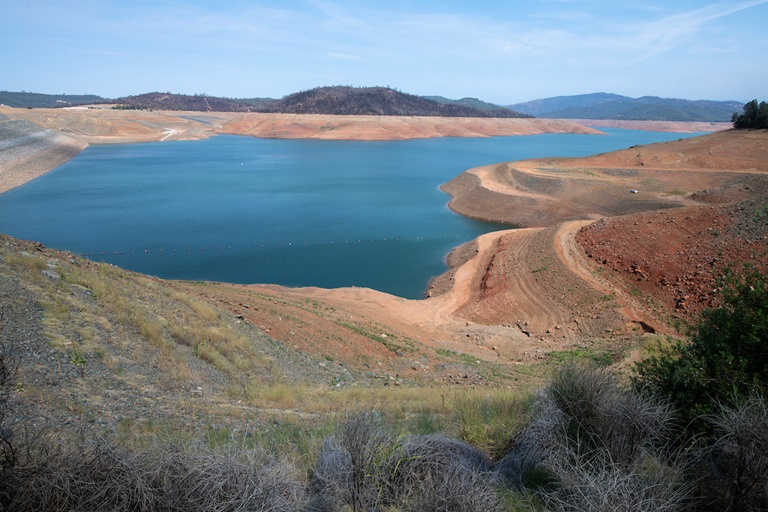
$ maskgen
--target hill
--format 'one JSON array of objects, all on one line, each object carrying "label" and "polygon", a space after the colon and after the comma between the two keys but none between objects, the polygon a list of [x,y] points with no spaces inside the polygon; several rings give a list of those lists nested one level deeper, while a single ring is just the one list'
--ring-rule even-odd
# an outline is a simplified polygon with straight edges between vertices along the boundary
[{"label": "hill", "polygon": [[203,95],[189,95],[168,93],[152,92],[139,95],[125,97],[112,100],[122,108],[145,110],[199,111],[208,112],[254,112],[261,106],[272,101],[271,99],[233,99]]},{"label": "hill", "polygon": [[451,99],[441,96],[422,96],[426,99],[444,104],[452,104],[470,107],[479,110],[496,110],[505,109],[506,107],[484,101],[476,98],[468,97],[456,100]]},{"label": "hill", "polygon": [[478,108],[456,103],[442,103],[425,98],[400,92],[386,87],[362,87],[333,86],[329,87],[321,87],[289,95],[260,109],[260,112],[305,114],[360,115],[398,116],[478,117],[523,118],[532,116],[501,108],[491,110]]},{"label": "hill", "polygon": [[650,96],[635,98],[606,93],[595,93],[573,96],[559,96],[510,105],[509,108],[538,117],[551,118],[578,119],[641,120],[676,121],[720,122],[729,122],[733,113],[741,110],[743,104],[736,101],[719,101],[673,99]]},{"label": "hill", "polygon": [[0,91],[0,104],[16,108],[48,108],[65,107],[96,103],[101,103],[108,100],[96,95],[69,95],[65,94],[55,95],[25,92],[20,92]]}]

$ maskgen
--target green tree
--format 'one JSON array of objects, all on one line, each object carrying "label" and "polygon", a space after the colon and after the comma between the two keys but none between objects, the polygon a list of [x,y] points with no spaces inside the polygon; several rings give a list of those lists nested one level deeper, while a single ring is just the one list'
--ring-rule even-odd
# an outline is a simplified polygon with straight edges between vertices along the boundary
[{"label": "green tree", "polygon": [[765,101],[758,104],[756,98],[744,105],[742,114],[734,113],[732,117],[732,121],[734,124],[734,128],[740,129],[753,128],[768,128],[768,105]]},{"label": "green tree", "polygon": [[660,348],[659,353],[637,364],[636,386],[640,389],[666,398],[678,408],[689,434],[708,433],[712,425],[705,418],[716,411],[719,403],[742,401],[751,396],[768,393],[768,275],[747,267],[740,278],[728,272],[724,279],[721,306],[704,311],[700,321],[693,331],[690,342],[679,341],[670,347]]}]

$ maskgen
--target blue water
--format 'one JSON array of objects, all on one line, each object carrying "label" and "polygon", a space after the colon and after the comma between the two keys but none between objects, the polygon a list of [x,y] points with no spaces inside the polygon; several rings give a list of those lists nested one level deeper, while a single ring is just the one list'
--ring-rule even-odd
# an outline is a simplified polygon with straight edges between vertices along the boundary
[{"label": "blue water", "polygon": [[472,139],[456,138],[378,142],[257,139],[237,136],[221,136],[201,141],[168,141],[160,143],[91,146],[70,162],[21,187],[0,195],[0,232],[82,254],[126,268],[165,278],[327,287],[354,286],[369,287],[410,298],[421,298],[430,279],[446,270],[445,256],[452,248],[483,233],[506,226],[474,221],[455,214],[446,207],[449,198],[437,187],[470,167],[525,158],[552,156],[581,156],[691,135],[621,130],[607,130],[607,135],[545,135]]}]

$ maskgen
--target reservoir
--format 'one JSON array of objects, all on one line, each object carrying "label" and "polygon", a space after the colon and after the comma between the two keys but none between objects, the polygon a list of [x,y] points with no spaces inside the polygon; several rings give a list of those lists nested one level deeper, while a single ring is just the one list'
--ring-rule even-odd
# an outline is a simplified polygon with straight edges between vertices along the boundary
[{"label": "reservoir", "polygon": [[451,249],[485,232],[511,227],[465,219],[447,209],[448,196],[437,188],[465,170],[477,166],[536,157],[581,156],[695,135],[606,129],[606,135],[555,134],[474,139],[454,138],[370,142],[260,139],[241,136],[220,136],[200,141],[169,141],[143,144],[91,145],[76,158],[28,184],[0,195],[0,232],[161,278],[326,287],[356,286],[368,287],[408,298],[422,298],[430,279],[446,270],[445,257]]}]

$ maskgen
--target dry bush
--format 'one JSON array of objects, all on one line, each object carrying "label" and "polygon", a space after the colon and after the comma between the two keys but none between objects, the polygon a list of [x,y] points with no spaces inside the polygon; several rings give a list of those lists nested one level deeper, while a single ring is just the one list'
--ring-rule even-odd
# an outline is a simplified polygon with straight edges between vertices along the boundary
[{"label": "dry bush", "polygon": [[716,440],[706,453],[706,475],[704,483],[701,487],[707,501],[714,501],[719,510],[768,510],[768,403],[765,398],[758,396],[749,398],[734,406],[719,404],[719,412],[708,419],[714,427]]},{"label": "dry bush", "polygon": [[630,464],[645,453],[668,444],[672,428],[672,414],[668,407],[645,398],[632,391],[621,388],[612,372],[606,369],[589,369],[576,366],[566,366],[554,375],[551,383],[545,391],[538,405],[540,409],[538,416],[556,417],[560,420],[557,425],[552,425],[548,417],[548,427],[556,426],[552,433],[558,437],[553,441],[560,443],[565,442],[570,450],[586,455],[605,456],[615,463]]},{"label": "dry bush", "polygon": [[397,452],[393,453],[388,465],[388,501],[409,510],[428,511],[487,511],[502,510],[503,506],[498,494],[498,482],[495,474],[491,470],[490,460],[481,452],[467,443],[440,435],[419,435],[406,438]]},{"label": "dry bush", "polygon": [[388,452],[393,449],[396,439],[387,432],[383,425],[383,418],[377,412],[359,412],[353,414],[339,427],[334,435],[326,439],[312,473],[313,508],[317,510],[340,510],[347,506],[351,507],[353,511],[368,510],[381,501],[381,481]]},{"label": "dry bush", "polygon": [[539,490],[548,505],[555,510],[678,510],[686,505],[690,490],[684,481],[683,455],[672,450],[673,418],[668,407],[651,401],[630,390],[621,389],[610,370],[566,366],[556,373],[550,385],[542,391],[535,404],[530,425],[517,440],[517,445],[510,456],[511,460],[503,460],[498,470],[510,480],[521,483],[526,470],[537,468],[551,477],[551,484]]},{"label": "dry bush", "polygon": [[559,457],[548,460],[547,467],[558,479],[557,485],[549,488],[542,492],[542,496],[549,509],[555,511],[634,512],[672,512],[684,509],[690,502],[690,487],[684,484],[681,472],[664,461],[649,456],[630,465],[611,463],[602,458],[588,459],[581,457]]},{"label": "dry bush", "polygon": [[352,415],[338,430],[336,434],[327,439],[313,470],[312,481],[312,510],[320,511],[353,510],[372,510],[387,506],[404,511],[487,511],[502,510],[502,503],[498,494],[497,481],[486,456],[466,443],[438,435],[394,436],[387,431],[380,416],[371,412]]},{"label": "dry bush", "polygon": [[[10,423],[9,413],[9,397],[11,384],[16,372],[15,361],[12,354],[12,342],[6,340],[4,334],[0,331],[0,353],[0,482],[7,483],[16,463],[17,458],[16,449],[13,442],[13,434]],[[10,500],[12,489],[5,485],[0,483],[0,508]],[[0,309],[0,326],[2,326],[4,315],[4,310]]]},{"label": "dry bush", "polygon": [[142,450],[123,448],[100,438],[80,443],[70,443],[55,449],[46,443],[30,460],[16,468],[13,476],[17,494],[7,510],[23,512],[44,510],[113,511],[238,511],[296,511],[304,505],[307,485],[298,477],[298,470],[287,461],[274,459],[261,451],[232,447],[222,453],[215,453],[200,445],[188,450],[158,444]]}]

